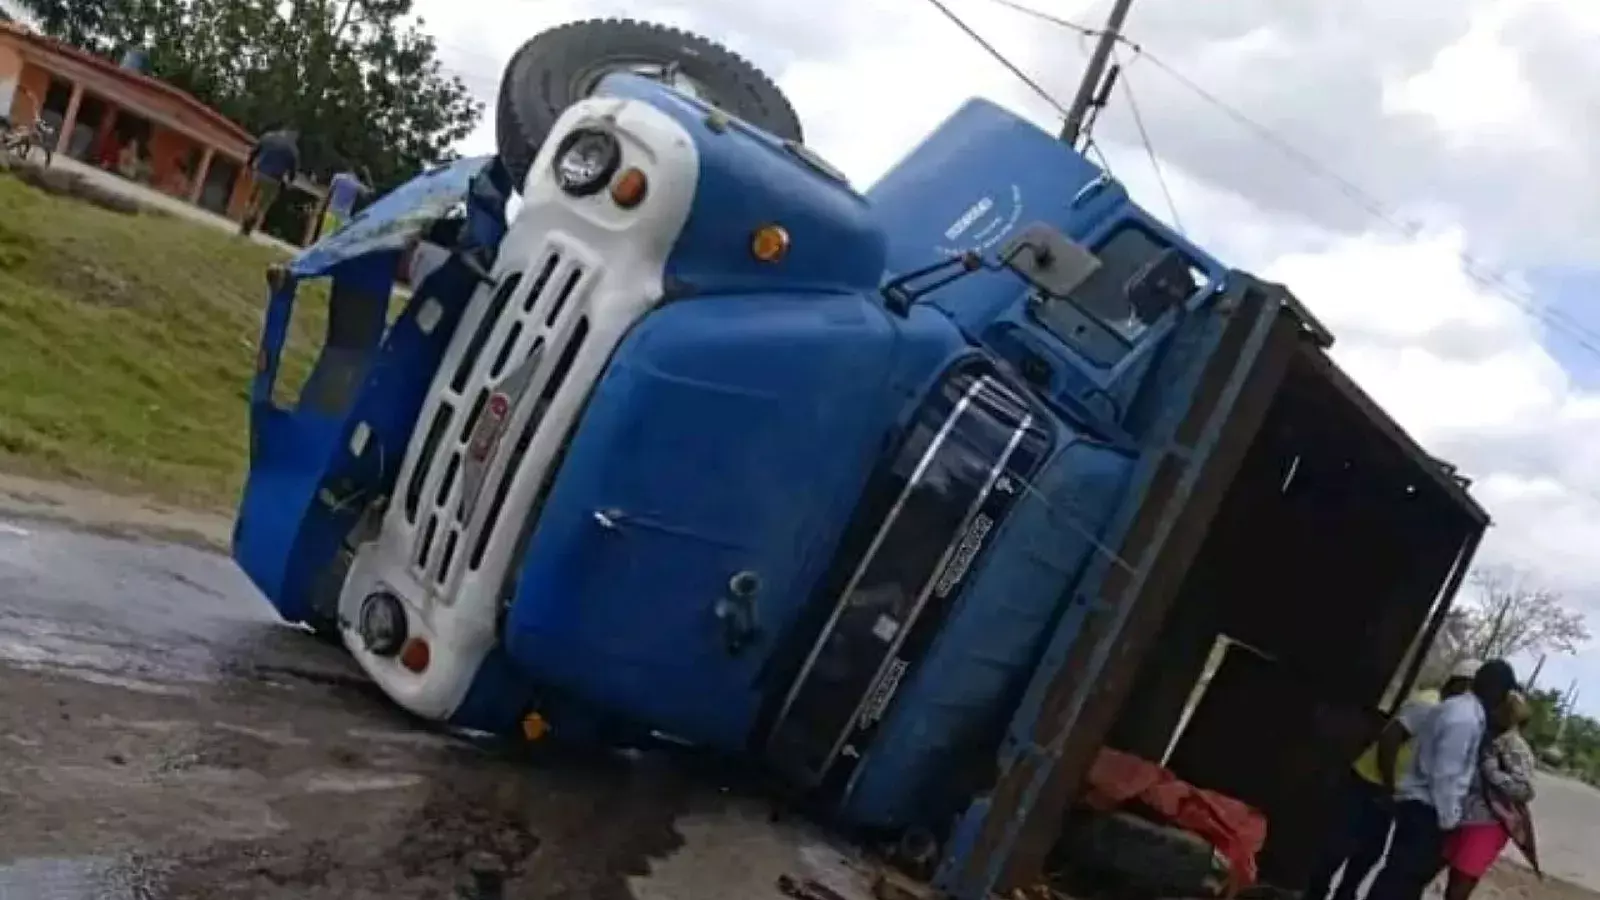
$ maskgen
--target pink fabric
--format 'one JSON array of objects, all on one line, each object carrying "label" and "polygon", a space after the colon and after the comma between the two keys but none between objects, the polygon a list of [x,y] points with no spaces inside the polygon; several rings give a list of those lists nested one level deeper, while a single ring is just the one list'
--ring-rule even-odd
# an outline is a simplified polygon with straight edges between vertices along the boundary
[{"label": "pink fabric", "polygon": [[1501,823],[1463,824],[1447,836],[1444,849],[1445,859],[1451,868],[1471,878],[1482,878],[1500,855],[1509,841],[1509,833]]}]

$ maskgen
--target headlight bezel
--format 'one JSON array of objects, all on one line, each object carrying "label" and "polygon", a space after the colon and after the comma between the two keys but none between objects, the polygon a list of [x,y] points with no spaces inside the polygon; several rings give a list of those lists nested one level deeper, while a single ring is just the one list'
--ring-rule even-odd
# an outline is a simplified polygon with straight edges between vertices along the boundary
[{"label": "headlight bezel", "polygon": [[[607,187],[622,165],[623,156],[621,142],[613,132],[594,126],[579,126],[565,135],[557,146],[551,161],[551,174],[558,188],[564,193],[573,197],[588,197],[599,193]],[[575,180],[563,162],[585,141],[599,141],[606,158],[595,172],[580,180]]]},{"label": "headlight bezel", "polygon": [[392,657],[398,654],[409,637],[409,624],[403,602],[390,591],[378,590],[364,598],[357,615],[356,630],[367,652],[380,657]]}]

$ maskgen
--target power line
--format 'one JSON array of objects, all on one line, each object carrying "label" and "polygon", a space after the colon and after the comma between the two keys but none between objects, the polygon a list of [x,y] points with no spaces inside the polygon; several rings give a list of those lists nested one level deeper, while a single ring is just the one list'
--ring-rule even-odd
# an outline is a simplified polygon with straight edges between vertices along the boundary
[{"label": "power line", "polygon": [[1065,118],[1069,115],[1067,107],[984,38],[940,0],[927,0],[977,44]]},{"label": "power line", "polygon": [[[1422,232],[1422,226],[1405,219],[1373,194],[1300,149],[1265,125],[1245,114],[1147,50],[1136,48],[1140,56],[1268,144],[1298,163],[1311,174],[1332,184],[1370,215],[1404,236],[1414,238]],[[1563,334],[1600,359],[1600,335],[1562,311],[1550,308],[1535,298],[1513,287],[1507,279],[1465,250],[1456,253],[1463,273],[1483,287],[1501,296],[1545,324]]]},{"label": "power line", "polygon": [[[1308,173],[1331,184],[1366,213],[1404,236],[1414,238],[1422,232],[1424,226],[1405,219],[1370,192],[1299,148],[1272,129],[1236,108],[1135,41],[1118,35],[1120,43],[1255,136],[1293,161]],[[1600,359],[1600,334],[1561,310],[1553,309],[1512,285],[1505,277],[1464,250],[1457,253],[1462,272],[1482,287],[1500,296],[1537,320],[1557,331],[1594,356]],[[1084,26],[1008,0],[989,1],[1083,35],[1097,32]]]},{"label": "power line", "polygon": [[1171,191],[1147,129],[1125,67],[1121,71],[1120,85],[1128,100],[1131,113],[1151,166],[1170,211],[1174,226],[1181,235],[1186,235],[1174,197]]},{"label": "power line", "polygon": [[1086,157],[1092,154],[1098,165],[1109,176],[1115,179],[1115,174],[1102,149],[1090,134],[1086,139],[1083,153]]},{"label": "power line", "polygon": [[1097,38],[1103,33],[1101,29],[1090,27],[1064,19],[1052,16],[1010,0],[989,0],[999,5],[1008,7],[1020,12],[1043,19],[1059,26],[1077,32],[1082,38]]}]

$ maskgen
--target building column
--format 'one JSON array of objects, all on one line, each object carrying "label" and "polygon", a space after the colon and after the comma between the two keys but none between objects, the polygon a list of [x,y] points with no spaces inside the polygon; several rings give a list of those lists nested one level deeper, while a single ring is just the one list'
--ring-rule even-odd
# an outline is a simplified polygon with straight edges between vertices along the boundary
[{"label": "building column", "polygon": [[70,147],[70,143],[83,97],[84,91],[82,83],[74,83],[73,88],[58,136],[55,152],[65,154]]},{"label": "building column", "polygon": [[193,181],[190,188],[189,202],[198,205],[201,200],[204,188],[216,152],[212,146],[205,146],[202,157],[192,177]]}]

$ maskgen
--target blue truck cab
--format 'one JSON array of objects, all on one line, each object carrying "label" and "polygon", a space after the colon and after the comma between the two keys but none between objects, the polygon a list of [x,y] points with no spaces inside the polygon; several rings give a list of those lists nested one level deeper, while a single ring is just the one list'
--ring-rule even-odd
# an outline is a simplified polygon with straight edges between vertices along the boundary
[{"label": "blue truck cab", "polygon": [[[646,78],[616,74],[561,116],[522,186],[504,185],[492,160],[466,160],[419,177],[274,274],[251,408],[251,461],[234,543],[235,559],[285,618],[333,633],[392,700],[418,716],[472,730],[680,742],[759,762],[825,800],[843,821],[876,830],[949,822],[988,779],[1050,636],[1084,609],[1074,589],[1095,562],[1158,419],[1216,327],[1209,313],[1225,279],[1219,264],[1144,213],[1106,173],[1026,121],[980,100],[967,104],[864,196],[814,155]],[[273,400],[290,314],[303,282],[331,282],[327,343],[297,400]],[[415,287],[398,318],[387,317],[393,279],[404,270]],[[509,223],[503,214],[513,186],[523,202]]]}]

